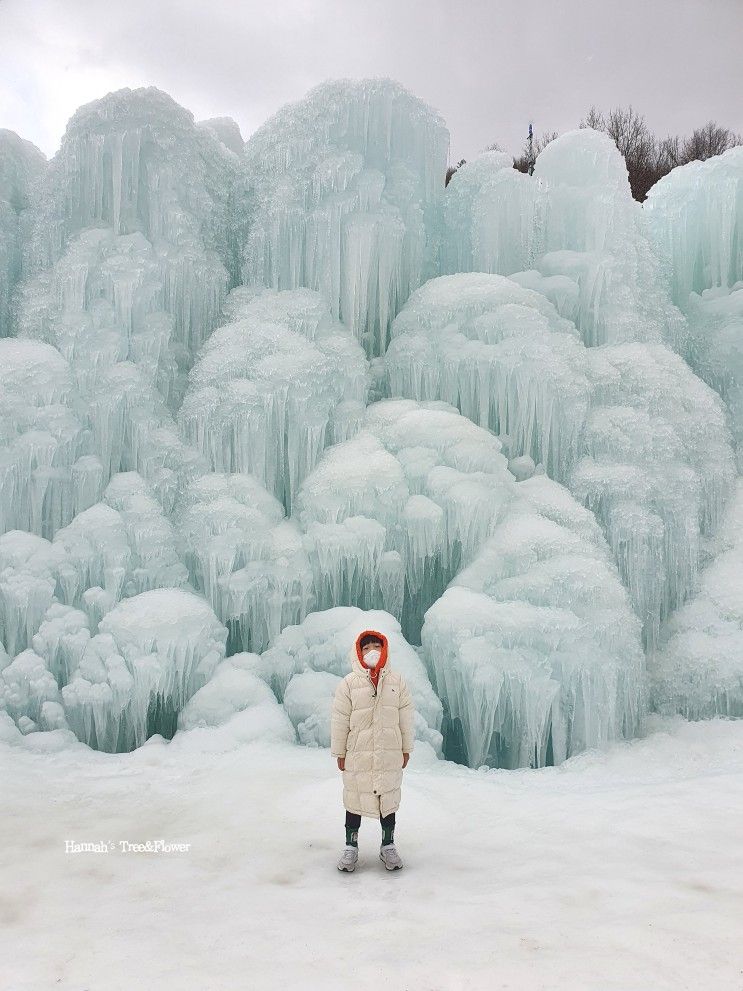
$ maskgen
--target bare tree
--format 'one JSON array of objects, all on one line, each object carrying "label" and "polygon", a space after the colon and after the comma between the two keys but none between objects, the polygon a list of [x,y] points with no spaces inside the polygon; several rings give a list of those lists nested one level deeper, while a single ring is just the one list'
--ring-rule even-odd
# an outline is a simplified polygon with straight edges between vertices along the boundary
[{"label": "bare tree", "polygon": [[719,155],[735,146],[743,144],[743,137],[719,125],[713,121],[709,121],[703,127],[695,129],[691,136],[683,141],[681,148],[680,163],[684,164],[696,160],[703,161],[709,158]]}]

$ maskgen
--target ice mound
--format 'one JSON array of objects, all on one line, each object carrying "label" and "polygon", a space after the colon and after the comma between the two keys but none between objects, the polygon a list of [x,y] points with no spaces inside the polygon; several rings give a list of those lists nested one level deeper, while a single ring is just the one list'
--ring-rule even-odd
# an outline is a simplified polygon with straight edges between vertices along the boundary
[{"label": "ice mound", "polygon": [[313,576],[298,526],[285,518],[283,506],[251,475],[235,474],[206,474],[196,479],[183,490],[176,506],[174,516],[180,550],[195,589],[201,590],[230,631],[230,649],[263,650],[284,627],[299,623],[314,605]]},{"label": "ice mound", "polygon": [[31,649],[26,649],[0,671],[0,704],[24,733],[55,729],[71,729],[79,740],[94,748],[110,752],[125,752],[140,746],[150,736],[157,733],[169,738],[175,732],[177,716],[187,702],[209,679],[224,656],[227,632],[204,600],[182,589],[154,589],[121,601],[99,621],[97,634],[86,613],[61,604],[50,608]]},{"label": "ice mound", "polygon": [[661,268],[651,246],[641,207],[632,199],[625,164],[614,143],[607,136],[587,128],[565,134],[550,143],[537,158],[533,178],[512,169],[504,156],[489,152],[456,171],[446,190],[443,272],[480,271],[510,276],[523,272],[530,288],[543,288],[550,299],[557,295],[588,346],[633,341],[665,341],[674,346],[685,336],[685,322],[668,297]]},{"label": "ice mound", "polygon": [[652,188],[644,207],[659,255],[668,266],[675,300],[685,313],[689,323],[689,343],[683,354],[697,373],[722,395],[729,407],[731,424],[737,444],[739,466],[743,465],[743,236],[743,148],[736,147],[718,156],[675,169]]},{"label": "ice mound", "polygon": [[328,449],[299,492],[295,515],[306,535],[305,542],[314,574],[318,609],[325,609],[340,604],[369,609],[385,609],[400,620],[407,640],[417,642],[424,610],[438,597],[459,568],[473,557],[516,489],[498,439],[442,403],[419,403],[408,400],[388,400],[369,406],[361,432],[351,440]]},{"label": "ice mound", "polygon": [[638,624],[603,537],[591,513],[578,505],[565,489],[541,475],[518,485],[520,498],[506,518],[498,524],[474,561],[457,575],[445,593],[426,613],[422,634],[423,654],[438,693],[446,705],[445,754],[475,767],[485,764],[500,767],[541,766],[560,762],[581,750],[637,733],[644,708],[644,662]]},{"label": "ice mound", "polygon": [[665,714],[680,713],[688,719],[706,719],[718,716],[743,718],[743,484],[739,480],[737,495],[717,541],[721,551],[701,574],[700,588],[696,596],[670,618],[663,630],[661,648],[649,661],[653,707]]},{"label": "ice mound", "polygon": [[729,289],[725,287],[711,287],[700,294],[690,293],[686,310],[689,322],[691,341],[687,359],[698,375],[720,394],[726,403],[737,453],[738,470],[743,472],[743,264],[739,273],[742,278]]},{"label": "ice mound", "polygon": [[12,335],[11,293],[22,274],[22,251],[27,232],[28,210],[35,194],[35,186],[46,165],[46,159],[39,149],[13,132],[5,129],[0,129],[0,338]]},{"label": "ice mound", "polygon": [[[156,587],[183,587],[189,577],[177,554],[173,531],[160,506],[138,475],[118,475],[109,485],[102,501],[81,512],[68,526],[59,530],[52,542],[26,532],[12,531],[0,536],[0,636],[11,655],[30,646],[35,633],[55,617],[67,616],[70,610],[82,610],[84,622],[95,627],[102,616],[122,598]],[[57,635],[51,627],[46,627],[53,640]]]},{"label": "ice mound", "polygon": [[242,282],[286,290],[304,286],[323,292],[335,317],[341,319],[361,341],[370,356],[384,353],[390,322],[411,291],[436,271],[432,235],[438,224],[448,152],[448,133],[439,116],[393,81],[386,80],[341,80],[320,85],[298,103],[284,107],[249,139],[246,146],[246,161],[257,204],[244,250]]},{"label": "ice mound", "polygon": [[730,287],[743,279],[743,147],[736,147],[703,162],[696,161],[674,169],[651,188],[644,206],[644,211],[661,257],[670,264],[672,293],[677,304],[686,309],[690,292],[701,294],[704,290],[715,287]]},{"label": "ice mound", "polygon": [[550,302],[540,294],[497,275],[473,273],[433,279],[416,291],[393,323],[391,344],[384,359],[390,395],[449,402],[475,423],[509,437],[512,451],[543,463],[554,476],[563,481],[577,457],[579,436],[589,407],[592,388],[586,374],[586,352],[572,323],[560,317]]},{"label": "ice mound", "polygon": [[79,109],[69,123],[61,147],[47,171],[29,248],[30,270],[40,272],[58,262],[72,236],[91,227],[109,227],[115,236],[139,234],[149,242],[160,272],[162,307],[172,316],[174,341],[192,355],[216,324],[228,284],[237,280],[235,227],[239,224],[233,193],[240,172],[237,159],[209,129],[196,128],[191,114],[155,88],[133,90],[123,89]]},{"label": "ice mound", "polygon": [[[264,680],[253,672],[260,659],[256,655],[239,653],[223,659],[217,666],[208,682],[191,697],[178,716],[178,731],[224,726],[229,723],[239,714],[244,714],[241,738],[248,723],[272,723],[272,734],[295,741],[295,733],[286,713],[279,705],[275,696]],[[261,726],[261,737],[265,729]]]},{"label": "ice mound", "polygon": [[387,612],[349,607],[338,607],[308,615],[301,624],[284,629],[257,661],[254,669],[271,687],[283,704],[303,744],[311,746],[329,747],[332,702],[338,681],[351,671],[348,655],[359,633],[366,629],[375,629],[385,634],[389,642],[389,663],[404,676],[410,688],[416,709],[415,738],[428,742],[437,754],[441,754],[441,734],[442,706],[432,688],[424,666],[417,653],[403,637],[399,622]]},{"label": "ice mound", "polygon": [[191,696],[208,682],[220,660],[224,658],[227,632],[204,600],[187,591],[171,589],[156,589],[122,601],[101,620],[98,634],[92,637],[69,681],[61,691],[68,722],[79,739],[98,749],[115,752],[134,749],[155,733],[171,738],[175,731],[177,715]]},{"label": "ice mound", "polygon": [[226,311],[231,322],[213,332],[190,375],[190,385],[178,418],[184,435],[201,452],[215,471],[253,473],[289,508],[303,479],[314,468],[325,445],[353,434],[361,418],[367,391],[366,363],[362,349],[329,312],[320,294],[305,289],[276,293],[269,291],[254,293],[239,288],[229,300]]},{"label": "ice mound", "polygon": [[0,340],[0,526],[0,532],[12,529],[21,529],[48,536],[71,519],[75,512],[84,507],[92,492],[97,498],[100,493],[102,471],[90,457],[91,443],[69,365],[56,349],[44,343],[7,338]]},{"label": "ice mound", "polygon": [[173,406],[180,404],[191,359],[189,347],[174,340],[173,318],[165,309],[164,286],[159,260],[150,242],[140,232],[116,236],[110,229],[98,228],[85,231],[71,239],[64,254],[54,267],[23,284],[20,291],[18,336],[43,340],[55,346],[72,365],[79,391],[92,394],[100,385],[103,372],[119,362],[130,361],[137,365],[148,384],[158,389],[162,398]]},{"label": "ice mound", "polygon": [[734,468],[724,410],[716,395],[665,345],[634,343],[585,348],[569,320],[560,317],[548,299],[501,276],[473,273],[434,279],[415,292],[392,326],[393,339],[384,361],[390,393],[420,400],[442,400],[457,405],[466,416],[503,436],[515,465],[523,456],[543,465],[550,476],[566,484],[599,518],[644,627],[647,642],[654,643],[662,620],[695,589],[702,537],[714,532],[732,491]]}]

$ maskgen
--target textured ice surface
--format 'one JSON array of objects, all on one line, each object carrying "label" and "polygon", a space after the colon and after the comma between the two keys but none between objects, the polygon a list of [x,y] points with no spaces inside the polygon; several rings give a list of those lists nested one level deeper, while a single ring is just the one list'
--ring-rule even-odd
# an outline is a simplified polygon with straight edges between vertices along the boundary
[{"label": "textured ice surface", "polygon": [[441,400],[458,407],[464,416],[498,434],[508,435],[513,453],[529,455],[563,481],[576,459],[580,433],[589,405],[592,390],[586,370],[586,352],[573,323],[559,316],[552,304],[541,294],[497,275],[470,273],[431,280],[414,293],[393,324],[391,344],[384,359],[390,395],[426,400]]},{"label": "textured ice surface", "polygon": [[384,361],[390,393],[425,400],[443,400],[456,405],[468,417],[502,436],[512,459],[531,457],[591,508],[599,517],[649,641],[653,643],[662,619],[695,588],[701,537],[714,531],[732,489],[734,467],[723,407],[716,396],[663,344],[628,343],[586,349],[568,318],[561,318],[546,296],[499,276],[473,273],[434,279],[415,292],[393,324],[393,339]]},{"label": "textured ice surface", "polygon": [[230,648],[241,650],[262,650],[285,626],[299,623],[314,605],[313,578],[298,526],[286,518],[281,504],[252,476],[236,473],[231,475],[214,473],[198,477],[184,490],[176,506],[174,517],[180,549],[194,587],[204,594],[230,631]]},{"label": "textured ice surface", "polygon": [[265,742],[273,739],[295,742],[296,734],[288,715],[264,680],[253,673],[254,662],[258,660],[253,654],[233,654],[219,663],[209,681],[190,698],[178,717],[178,731],[220,728],[219,733],[209,732],[201,745],[208,749],[220,749],[220,741],[224,738],[224,749],[234,748],[235,741],[246,742],[254,739]]},{"label": "textured ice surface", "polygon": [[178,557],[173,530],[150,490],[139,476],[133,473],[114,477],[106,490],[103,500],[78,514],[68,526],[59,530],[51,542],[27,532],[12,530],[0,536],[0,638],[9,652],[15,653],[31,645],[33,636],[44,626],[44,637],[54,640],[58,633],[54,620],[81,609],[82,622],[94,629],[101,617],[122,598],[157,587],[182,587],[187,583],[188,573]]},{"label": "textured ice surface", "polygon": [[101,750],[114,751],[130,750],[140,745],[153,733],[172,736],[176,728],[176,717],[190,697],[208,681],[225,652],[227,632],[204,600],[184,590],[156,589],[123,601],[102,619],[97,635],[92,637],[70,679],[61,692],[69,724],[79,738]]},{"label": "textured ice surface", "polygon": [[729,407],[731,424],[737,444],[739,467],[742,463],[743,419],[743,283],[743,149],[738,147],[703,162],[694,162],[674,170],[655,185],[650,192],[645,209],[659,254],[669,268],[675,301],[685,311],[689,324],[688,344],[683,353],[695,371],[722,395]]},{"label": "textured ice surface", "polygon": [[0,338],[11,335],[11,291],[22,275],[22,248],[27,232],[29,209],[35,194],[35,184],[47,164],[44,156],[34,145],[8,130],[0,129]]},{"label": "textured ice surface", "polygon": [[90,458],[91,445],[69,366],[58,350],[44,343],[7,338],[0,341],[0,530],[21,529],[48,536],[71,519],[73,514],[100,496],[103,471],[95,458]]},{"label": "textured ice surface", "polygon": [[331,710],[336,685],[351,669],[348,656],[359,633],[366,629],[378,630],[388,636],[390,664],[405,677],[415,703],[415,737],[430,744],[436,753],[441,754],[441,737],[442,705],[432,688],[425,668],[415,649],[403,638],[399,622],[388,613],[376,610],[366,611],[351,607],[337,607],[326,611],[311,613],[300,625],[287,627],[257,661],[255,670],[277,693],[297,730],[300,741],[306,745],[329,747]]},{"label": "textured ice surface", "polygon": [[361,420],[367,392],[366,361],[362,349],[340,323],[332,318],[320,294],[306,289],[275,293],[267,290],[254,293],[242,288],[232,293],[226,311],[231,322],[213,332],[191,373],[189,387],[178,418],[185,437],[200,450],[215,471],[254,473],[289,509],[300,484],[312,469],[326,445],[352,435]]},{"label": "textured ice surface", "polygon": [[418,403],[408,400],[389,400],[369,406],[362,430],[352,440],[329,448],[302,487],[297,500],[296,516],[306,534],[305,542],[313,569],[318,608],[325,609],[340,604],[387,610],[401,620],[403,631],[410,642],[417,642],[423,613],[463,564],[470,560],[488,533],[490,526],[511,499],[516,486],[497,438],[442,403]]},{"label": "textured ice surface", "polygon": [[663,630],[661,649],[649,661],[653,706],[664,714],[679,713],[690,719],[704,719],[716,716],[743,717],[743,484],[739,480],[737,495],[716,542],[717,556],[702,572],[699,593],[669,619]]},{"label": "textured ice surface", "polygon": [[324,293],[333,314],[349,326],[371,355],[384,353],[390,321],[413,289],[435,272],[432,234],[438,222],[448,147],[448,133],[441,119],[427,106],[390,80],[343,81],[324,83],[298,103],[283,108],[246,142],[246,159],[256,201],[251,230],[244,249],[243,282],[287,290],[304,285]]},{"label": "textured ice surface", "polygon": [[447,272],[479,271],[511,276],[520,272],[530,288],[542,288],[563,314],[573,318],[587,346],[630,341],[666,341],[675,345],[685,332],[683,317],[670,303],[660,266],[650,246],[641,207],[632,199],[625,164],[614,144],[606,135],[586,129],[565,134],[549,144],[538,157],[533,178],[514,170],[504,154],[486,153],[455,172],[447,188],[445,211],[446,221],[442,271]]},{"label": "textured ice surface", "polygon": [[475,767],[484,764],[502,767],[535,766],[557,763],[580,750],[637,732],[644,708],[644,660],[640,640],[640,627],[593,515],[574,501],[566,490],[542,475],[519,484],[519,499],[468,567],[459,573],[441,598],[427,611],[422,634],[424,657],[447,708],[446,753]]},{"label": "textured ice surface", "polygon": [[[159,281],[155,297],[149,288],[149,307],[164,310],[171,316],[173,345],[180,349],[178,356],[188,366],[191,357],[215,325],[229,283],[236,280],[236,229],[240,222],[233,195],[239,172],[238,158],[208,129],[195,127],[192,116],[161,91],[153,89],[120,90],[79,109],[69,123],[61,148],[46,172],[41,200],[34,212],[34,231],[27,247],[29,271],[44,271],[62,258],[69,240],[86,228],[108,228],[115,236],[136,235],[151,246],[147,258],[141,260],[150,282]],[[103,278],[120,316],[124,316],[137,289],[137,258],[120,272],[115,263],[109,263]],[[79,303],[85,288],[84,259],[71,258],[62,273],[68,297]]]},{"label": "textured ice surface", "polygon": [[731,287],[743,278],[743,147],[736,147],[703,162],[693,162],[675,169],[653,186],[649,193],[644,209],[661,257],[670,263],[672,292],[678,305],[685,309],[691,292],[699,294],[712,287]]},{"label": "textured ice surface", "polygon": [[[0,710],[29,741],[80,739],[104,750],[129,750],[156,732],[171,737],[178,721],[197,752],[263,737],[326,746],[330,702],[357,624],[383,626],[415,691],[422,752],[506,766],[548,763],[638,729],[644,704],[639,619],[657,708],[699,716],[739,713],[737,523],[716,536],[735,482],[726,415],[738,440],[743,439],[741,156],[738,151],[674,172],[655,187],[644,210],[631,199],[624,163],[607,137],[586,130],[562,136],[541,153],[533,178],[514,171],[507,156],[490,151],[460,169],[444,190],[447,133],[437,114],[392,82],[329,82],[275,116],[245,144],[229,117],[199,122],[158,90],[123,90],[79,109],[51,163],[15,135],[0,131]],[[417,652],[423,618],[427,674]]]}]

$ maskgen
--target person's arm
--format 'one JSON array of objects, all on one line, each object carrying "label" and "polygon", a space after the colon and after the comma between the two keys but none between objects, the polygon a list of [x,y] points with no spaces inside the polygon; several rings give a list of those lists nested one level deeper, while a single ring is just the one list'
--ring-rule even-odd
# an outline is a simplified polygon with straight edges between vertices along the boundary
[{"label": "person's arm", "polygon": [[408,764],[409,755],[414,749],[414,715],[415,711],[412,697],[405,680],[401,676],[399,702],[399,722],[402,740],[403,762],[403,768]]},{"label": "person's arm", "polygon": [[350,726],[351,700],[348,682],[344,678],[336,688],[332,711],[331,724],[331,754],[337,758],[339,769],[344,769],[347,742]]}]

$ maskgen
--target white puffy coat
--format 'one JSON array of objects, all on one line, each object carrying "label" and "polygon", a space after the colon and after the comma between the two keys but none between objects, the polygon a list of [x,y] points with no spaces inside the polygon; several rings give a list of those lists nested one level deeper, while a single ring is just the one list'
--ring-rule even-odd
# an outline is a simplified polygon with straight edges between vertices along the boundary
[{"label": "white puffy coat", "polygon": [[[402,753],[412,753],[414,738],[414,708],[411,694],[403,677],[389,667],[389,661],[381,668],[376,693],[368,670],[359,661],[359,639],[349,655],[352,670],[337,686],[333,705],[331,727],[331,752],[334,757],[345,757],[343,776],[343,803],[347,811],[376,818],[397,810],[401,799],[402,769]],[[383,644],[383,653],[387,652],[387,639],[377,633]]]}]

